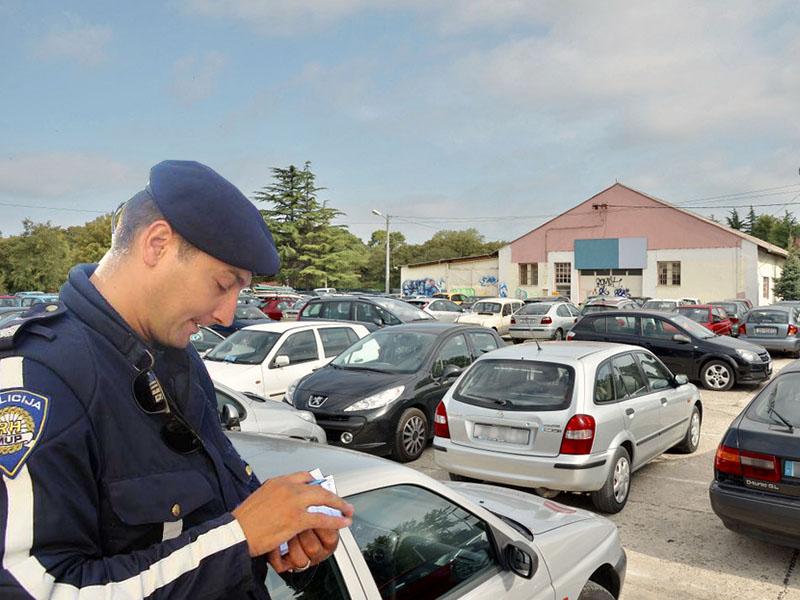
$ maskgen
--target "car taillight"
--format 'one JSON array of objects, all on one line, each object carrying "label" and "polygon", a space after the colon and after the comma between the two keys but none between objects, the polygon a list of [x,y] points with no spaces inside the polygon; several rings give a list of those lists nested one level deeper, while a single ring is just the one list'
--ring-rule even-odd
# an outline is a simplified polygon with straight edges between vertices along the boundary
[{"label": "car taillight", "polygon": [[573,340],[576,334],[574,331],[569,331],[566,336],[566,340],[568,341]]},{"label": "car taillight", "polygon": [[592,416],[583,414],[577,414],[572,417],[567,424],[563,436],[560,451],[561,454],[568,454],[575,455],[590,454],[595,434],[595,420]]},{"label": "car taillight", "polygon": [[730,321],[734,324],[738,323],[739,320],[738,317],[729,317]]},{"label": "car taillight", "polygon": [[443,438],[450,438],[448,419],[446,409],[444,404],[441,400],[436,408],[434,420],[434,432],[435,436]]},{"label": "car taillight", "polygon": [[798,332],[798,327],[793,324],[789,324],[788,329],[788,334],[786,335],[796,335]]},{"label": "car taillight", "polygon": [[781,478],[780,469],[780,461],[776,456],[737,449],[720,444],[715,455],[715,469],[720,472],[732,475],[748,477],[762,481],[779,482]]},{"label": "car taillight", "polygon": [[546,316],[541,319],[541,324],[551,324],[552,322],[552,318],[548,316]]},{"label": "car taillight", "polygon": [[746,329],[745,324],[741,324],[740,326],[739,324],[738,333],[741,335],[746,335]]},{"label": "car taillight", "polygon": [[516,320],[515,317],[512,316],[510,322],[511,325],[516,324]]}]

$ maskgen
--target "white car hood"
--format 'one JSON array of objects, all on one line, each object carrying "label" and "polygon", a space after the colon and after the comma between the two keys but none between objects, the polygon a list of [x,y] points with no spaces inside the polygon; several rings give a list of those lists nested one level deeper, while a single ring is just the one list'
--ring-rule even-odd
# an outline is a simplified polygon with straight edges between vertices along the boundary
[{"label": "white car hood", "polygon": [[494,314],[467,313],[458,317],[457,322],[461,323],[476,324],[482,325],[488,323],[494,323],[500,320],[500,315]]},{"label": "white car hood", "polygon": [[569,524],[598,517],[591,512],[563,505],[556,502],[535,496],[531,493],[484,484],[470,483],[444,482],[450,487],[491,512],[503,515],[526,526],[535,536]]},{"label": "white car hood", "polygon": [[[212,379],[236,390],[245,389],[249,390],[254,387],[254,382],[261,379],[261,365],[239,364],[228,362],[223,362],[204,360],[204,363]],[[240,384],[247,384],[243,389]]]}]

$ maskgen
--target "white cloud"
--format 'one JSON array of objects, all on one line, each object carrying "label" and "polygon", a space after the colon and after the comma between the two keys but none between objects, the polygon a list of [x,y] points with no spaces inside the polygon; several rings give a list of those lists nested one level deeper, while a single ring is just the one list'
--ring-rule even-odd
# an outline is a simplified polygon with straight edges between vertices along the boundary
[{"label": "white cloud", "polygon": [[0,161],[0,196],[15,198],[61,198],[83,193],[103,192],[127,186],[132,191],[143,188],[147,182],[147,170],[139,172],[124,164],[107,157],[80,153],[43,153],[35,154],[3,157]]},{"label": "white cloud", "polygon": [[215,51],[209,51],[200,56],[194,55],[186,56],[177,60],[173,67],[173,79],[171,90],[176,99],[183,105],[189,106],[207,98],[215,92],[218,80],[227,62],[225,55]]},{"label": "white cloud", "polygon": [[107,47],[113,36],[111,28],[104,26],[87,24],[77,17],[68,14],[67,22],[53,28],[41,39],[36,42],[33,49],[34,56],[41,59],[52,60],[64,60],[78,63],[85,66],[95,66],[107,61]]}]

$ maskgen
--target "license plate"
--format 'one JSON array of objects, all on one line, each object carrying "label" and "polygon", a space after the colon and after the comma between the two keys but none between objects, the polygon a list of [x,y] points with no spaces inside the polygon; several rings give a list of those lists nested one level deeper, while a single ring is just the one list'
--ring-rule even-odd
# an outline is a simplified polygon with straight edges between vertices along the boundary
[{"label": "license plate", "polygon": [[790,460],[784,460],[783,469],[783,477],[800,477],[800,463]]},{"label": "license plate", "polygon": [[771,327],[754,327],[754,331],[756,335],[777,335],[777,328]]},{"label": "license plate", "polygon": [[511,444],[524,445],[528,444],[530,437],[530,431],[526,429],[495,425],[485,424],[475,424],[473,430],[473,437],[478,440],[507,443]]}]

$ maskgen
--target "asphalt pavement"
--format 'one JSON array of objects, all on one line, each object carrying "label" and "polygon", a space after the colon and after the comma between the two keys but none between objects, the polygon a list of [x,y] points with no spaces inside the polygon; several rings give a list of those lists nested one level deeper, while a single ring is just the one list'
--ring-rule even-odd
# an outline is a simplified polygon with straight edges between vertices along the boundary
[{"label": "asphalt pavement", "polygon": [[[713,512],[709,501],[708,488],[713,476],[713,462],[716,448],[729,424],[760,388],[756,387],[737,387],[727,392],[701,391],[704,413],[700,445],[693,455],[664,454],[633,474],[629,501],[623,511],[609,517],[617,524],[628,558],[627,577],[621,600],[723,600],[800,600],[800,568],[797,564],[800,552],[750,539],[727,530]],[[408,465],[438,479],[447,480],[447,473],[435,466],[430,446],[420,459]],[[593,510],[587,495],[561,494],[555,500],[565,504]],[[790,363],[791,359],[777,358],[773,364],[776,372]]]}]

